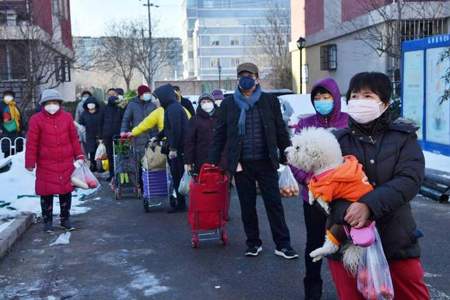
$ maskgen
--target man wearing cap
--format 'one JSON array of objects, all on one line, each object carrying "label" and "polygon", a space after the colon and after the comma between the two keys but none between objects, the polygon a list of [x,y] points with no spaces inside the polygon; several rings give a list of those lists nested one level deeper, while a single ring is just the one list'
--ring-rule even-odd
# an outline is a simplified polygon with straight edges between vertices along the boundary
[{"label": "man wearing cap", "polygon": [[279,102],[274,96],[262,92],[259,82],[259,74],[257,66],[252,63],[244,63],[237,67],[238,85],[233,95],[225,98],[219,111],[212,147],[209,156],[209,161],[214,164],[219,164],[222,151],[226,146],[225,153],[227,162],[226,167],[227,171],[234,176],[240,202],[243,225],[247,238],[247,245],[246,256],[258,256],[262,249],[262,242],[259,235],[258,220],[256,209],[256,184],[259,183],[270,225],[273,238],[276,245],[275,254],[286,259],[298,258],[298,254],[292,248],[290,242],[290,234],[286,223],[279,190],[277,169],[280,163],[286,163],[284,151],[291,143],[283,121]]},{"label": "man wearing cap", "polygon": [[[145,85],[138,86],[138,96],[131,100],[127,106],[123,116],[121,128],[121,136],[125,136],[129,132],[147,117],[156,107],[152,102],[152,96],[151,91],[149,87]],[[157,133],[154,131],[149,131],[149,132],[133,139],[137,152],[139,160],[141,159],[144,154],[145,150],[145,146],[149,139]]]}]

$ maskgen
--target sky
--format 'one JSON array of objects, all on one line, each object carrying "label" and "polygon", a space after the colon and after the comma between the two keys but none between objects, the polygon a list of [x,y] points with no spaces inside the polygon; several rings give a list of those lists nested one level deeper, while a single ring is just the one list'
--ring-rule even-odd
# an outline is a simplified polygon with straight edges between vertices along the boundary
[{"label": "sky", "polygon": [[[73,36],[102,36],[105,32],[105,24],[126,19],[130,19],[143,20],[147,23],[147,7],[142,6],[148,0],[71,0],[71,15]],[[181,4],[182,0],[154,0],[151,2],[161,7],[157,8],[152,7],[152,22],[157,25],[155,36],[178,37],[182,37],[182,13]]]}]

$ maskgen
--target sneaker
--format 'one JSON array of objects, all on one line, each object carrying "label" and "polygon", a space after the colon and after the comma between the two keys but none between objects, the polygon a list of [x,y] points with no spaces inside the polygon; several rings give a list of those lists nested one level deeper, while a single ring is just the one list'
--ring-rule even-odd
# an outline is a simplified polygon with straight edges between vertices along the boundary
[{"label": "sneaker", "polygon": [[262,246],[250,246],[252,247],[248,247],[245,253],[245,256],[254,257],[258,256],[261,251],[262,253]]},{"label": "sneaker", "polygon": [[278,256],[282,257],[286,259],[294,259],[299,257],[296,251],[291,248],[292,247],[286,247],[288,248],[275,249],[275,250],[274,254]]},{"label": "sneaker", "polygon": [[66,221],[61,221],[61,223],[60,224],[62,228],[68,231],[72,231],[75,230],[75,227],[72,226],[70,220],[64,220]]},{"label": "sneaker", "polygon": [[54,232],[54,228],[52,224],[53,223],[44,223],[43,231],[48,233],[52,233]]}]

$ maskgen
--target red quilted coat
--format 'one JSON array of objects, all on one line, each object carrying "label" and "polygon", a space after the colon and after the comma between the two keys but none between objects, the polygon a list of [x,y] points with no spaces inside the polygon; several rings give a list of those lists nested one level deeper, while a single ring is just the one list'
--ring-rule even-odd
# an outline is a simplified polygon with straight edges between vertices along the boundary
[{"label": "red quilted coat", "polygon": [[49,114],[44,110],[32,116],[30,120],[26,141],[25,168],[32,168],[36,167],[36,181],[35,186],[36,194],[44,196],[49,195],[69,193],[73,191],[73,187],[71,183],[71,175],[74,169],[73,161],[83,156],[76,129],[74,125],[72,116],[61,109],[53,115]]}]

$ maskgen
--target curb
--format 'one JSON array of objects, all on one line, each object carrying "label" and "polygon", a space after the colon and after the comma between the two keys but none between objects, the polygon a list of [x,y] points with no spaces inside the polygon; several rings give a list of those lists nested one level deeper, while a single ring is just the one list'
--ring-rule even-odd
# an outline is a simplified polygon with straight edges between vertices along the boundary
[{"label": "curb", "polygon": [[23,215],[19,216],[4,230],[0,233],[0,259],[4,257],[10,250],[14,244],[26,231],[30,227],[33,222],[34,218],[34,214]]}]

